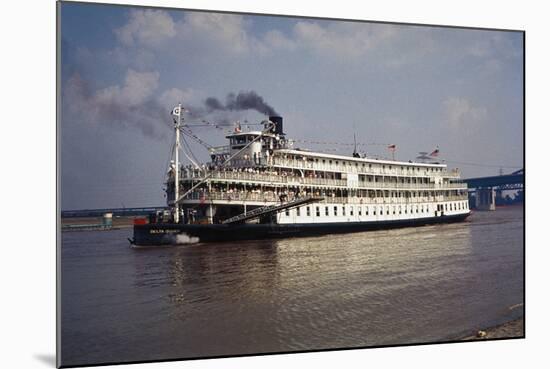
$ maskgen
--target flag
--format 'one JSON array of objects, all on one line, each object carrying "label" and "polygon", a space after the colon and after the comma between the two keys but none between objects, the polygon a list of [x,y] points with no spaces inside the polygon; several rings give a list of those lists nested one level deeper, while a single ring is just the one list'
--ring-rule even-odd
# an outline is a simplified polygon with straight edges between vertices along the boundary
[{"label": "flag", "polygon": [[182,107],[178,106],[174,108],[172,112],[172,115],[176,116],[180,116],[181,112],[181,108]]},{"label": "flag", "polygon": [[396,146],[395,144],[391,144],[390,146],[389,144],[387,148],[390,150],[394,151],[396,150]]},{"label": "flag", "polygon": [[433,152],[428,155],[434,157],[435,157],[439,155],[439,150],[437,147]]}]

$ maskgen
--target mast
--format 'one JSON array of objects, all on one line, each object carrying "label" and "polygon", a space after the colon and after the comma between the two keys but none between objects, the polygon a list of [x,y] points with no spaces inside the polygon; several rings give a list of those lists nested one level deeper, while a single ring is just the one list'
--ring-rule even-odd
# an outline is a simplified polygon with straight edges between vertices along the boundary
[{"label": "mast", "polygon": [[180,129],[182,118],[182,108],[181,103],[173,110],[173,114],[177,116],[175,123],[175,172],[174,195],[174,222],[179,224],[179,208],[177,200],[179,195],[179,160],[180,138]]}]

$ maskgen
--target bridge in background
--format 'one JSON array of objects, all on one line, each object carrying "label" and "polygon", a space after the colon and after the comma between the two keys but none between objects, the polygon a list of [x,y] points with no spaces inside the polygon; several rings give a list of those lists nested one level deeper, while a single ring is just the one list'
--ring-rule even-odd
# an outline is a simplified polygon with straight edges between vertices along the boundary
[{"label": "bridge in background", "polygon": [[167,210],[169,207],[140,207],[136,208],[115,208],[93,209],[71,210],[67,210],[61,211],[61,218],[78,217],[101,217],[107,213],[111,213],[115,216],[144,216],[154,212],[159,211]]},{"label": "bridge in background", "polygon": [[524,183],[524,171],[525,170],[521,169],[510,174],[504,175],[486,177],[482,177],[466,179],[463,181],[468,184],[468,188],[472,189],[483,188],[491,188],[503,190],[512,190],[523,189]]},{"label": "bridge in background", "polygon": [[495,200],[502,197],[502,191],[509,190],[524,190],[524,168],[506,175],[483,177],[464,179],[468,186],[468,189],[475,194],[475,202],[473,203],[474,207],[480,210],[495,210]]}]

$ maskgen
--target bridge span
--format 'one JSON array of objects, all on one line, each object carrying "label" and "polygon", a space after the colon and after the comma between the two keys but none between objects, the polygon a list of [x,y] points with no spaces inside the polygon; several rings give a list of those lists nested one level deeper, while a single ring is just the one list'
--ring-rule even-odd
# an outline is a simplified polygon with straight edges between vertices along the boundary
[{"label": "bridge span", "polygon": [[502,197],[502,191],[509,190],[523,190],[525,181],[524,176],[524,168],[509,174],[496,176],[481,177],[464,179],[468,186],[469,191],[473,196],[470,197],[470,206],[480,210],[495,210],[495,200]]}]

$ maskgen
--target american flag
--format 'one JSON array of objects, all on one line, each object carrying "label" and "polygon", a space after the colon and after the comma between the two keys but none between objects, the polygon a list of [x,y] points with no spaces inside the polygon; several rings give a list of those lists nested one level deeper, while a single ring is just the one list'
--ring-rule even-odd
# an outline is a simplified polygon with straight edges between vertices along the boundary
[{"label": "american flag", "polygon": [[439,148],[436,148],[433,152],[428,155],[434,157],[435,157],[439,155]]},{"label": "american flag", "polygon": [[389,144],[387,148],[390,150],[394,151],[396,150],[396,146],[395,144],[391,144],[390,146]]}]

